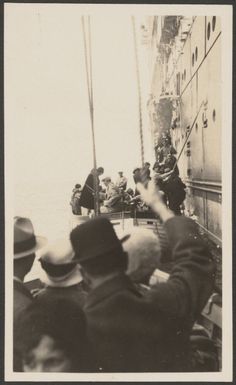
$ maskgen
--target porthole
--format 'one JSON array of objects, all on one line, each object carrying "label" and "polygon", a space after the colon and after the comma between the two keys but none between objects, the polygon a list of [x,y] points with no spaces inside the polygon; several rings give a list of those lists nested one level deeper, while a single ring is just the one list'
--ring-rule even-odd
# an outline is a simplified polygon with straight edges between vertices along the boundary
[{"label": "porthole", "polygon": [[197,61],[198,57],[198,47],[196,47],[195,50],[195,61]]},{"label": "porthole", "polygon": [[212,30],[214,33],[216,22],[216,16],[213,16],[212,19]]},{"label": "porthole", "polygon": [[192,55],[192,66],[194,66],[194,52]]},{"label": "porthole", "polygon": [[208,22],[207,31],[207,39],[209,40],[210,39],[211,27],[210,22]]},{"label": "porthole", "polygon": [[212,118],[213,118],[213,122],[217,121],[216,120],[216,113],[215,109],[213,109]]}]

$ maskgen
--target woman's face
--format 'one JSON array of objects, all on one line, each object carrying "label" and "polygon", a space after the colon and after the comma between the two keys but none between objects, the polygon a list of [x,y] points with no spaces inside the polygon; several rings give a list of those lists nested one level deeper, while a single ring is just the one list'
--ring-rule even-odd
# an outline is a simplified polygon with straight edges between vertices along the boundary
[{"label": "woman's face", "polygon": [[70,372],[72,367],[71,361],[66,355],[64,351],[56,347],[55,341],[51,336],[43,335],[40,341],[37,346],[30,350],[26,357],[24,357],[23,364],[23,371],[26,372]]}]

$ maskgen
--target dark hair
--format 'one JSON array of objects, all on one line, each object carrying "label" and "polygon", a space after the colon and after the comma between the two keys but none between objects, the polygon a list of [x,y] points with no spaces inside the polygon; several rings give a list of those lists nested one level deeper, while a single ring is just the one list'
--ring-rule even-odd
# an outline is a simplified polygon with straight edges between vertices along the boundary
[{"label": "dark hair", "polygon": [[77,184],[76,183],[75,188],[81,188],[81,184]]},{"label": "dark hair", "polygon": [[104,173],[104,168],[102,167],[98,167],[97,170],[97,172],[102,173]]},{"label": "dark hair", "polygon": [[38,345],[43,335],[47,335],[54,339],[57,347],[62,349],[70,359],[72,364],[72,371],[90,371],[94,369],[92,354],[90,345],[88,340],[85,315],[80,307],[76,303],[69,299],[60,297],[51,299],[43,297],[36,300],[21,314],[19,318],[15,336],[18,342],[18,348],[19,346],[22,358],[32,349]]},{"label": "dark hair", "polygon": [[96,277],[101,276],[105,276],[112,273],[119,272],[124,272],[127,270],[128,262],[128,258],[127,253],[118,251],[114,251],[102,255],[92,259],[89,259],[85,261],[81,261],[80,263],[84,270],[90,275]]},{"label": "dark hair", "polygon": [[21,270],[21,271],[23,270],[25,274],[26,275],[31,269],[36,256],[35,253],[33,253],[24,257],[16,259],[14,259],[14,275],[17,275],[17,271]]},{"label": "dark hair", "polygon": [[145,165],[150,166],[150,163],[149,162],[145,162]]}]

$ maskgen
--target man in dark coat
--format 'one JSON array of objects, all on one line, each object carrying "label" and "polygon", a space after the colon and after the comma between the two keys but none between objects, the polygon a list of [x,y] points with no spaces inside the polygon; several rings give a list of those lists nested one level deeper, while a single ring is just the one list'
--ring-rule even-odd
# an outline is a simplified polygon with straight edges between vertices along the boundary
[{"label": "man in dark coat", "polygon": [[71,241],[84,278],[91,290],[88,295],[84,310],[87,318],[90,338],[100,362],[101,370],[109,372],[158,372],[191,371],[189,359],[189,335],[194,322],[199,315],[211,293],[214,276],[214,264],[207,247],[199,235],[195,223],[188,218],[176,217],[166,207],[157,193],[155,185],[151,180],[147,189],[138,183],[143,199],[163,219],[172,249],[172,257],[175,263],[169,279],[166,283],[159,284],[144,296],[138,291],[125,272],[127,268],[127,256],[110,223],[106,218],[97,218],[79,226],[71,232]]},{"label": "man in dark coat", "polygon": [[185,191],[186,185],[184,184],[179,176],[179,170],[177,165],[176,164],[176,159],[174,155],[169,154],[167,157],[165,164],[165,173],[167,172],[171,173],[168,178],[164,179],[164,189],[168,199],[168,203],[169,209],[173,211],[175,215],[181,215],[180,205],[182,204],[185,199],[186,193]]},{"label": "man in dark coat", "polygon": [[99,176],[103,174],[105,170],[101,167],[97,168],[99,169],[92,169],[86,180],[83,188],[81,194],[79,203],[81,207],[88,209],[87,211],[93,210],[94,208],[94,202],[95,182],[95,177],[97,180],[97,185],[99,185]]},{"label": "man in dark coat", "polygon": [[[46,244],[46,238],[37,236],[34,235],[34,231],[32,223],[30,219],[16,216],[18,217],[14,217],[14,287],[13,299],[14,311],[13,316],[14,336],[17,326],[17,322],[20,315],[26,308],[32,302],[33,298],[30,292],[24,284],[24,279],[31,269],[35,258],[35,252]],[[14,340],[14,370],[18,370],[19,366],[19,357],[17,349],[18,341]]]}]

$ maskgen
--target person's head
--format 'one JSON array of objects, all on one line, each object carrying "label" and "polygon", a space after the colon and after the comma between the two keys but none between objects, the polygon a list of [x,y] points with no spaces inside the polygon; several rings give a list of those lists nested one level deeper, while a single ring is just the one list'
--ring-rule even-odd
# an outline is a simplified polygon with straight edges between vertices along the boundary
[{"label": "person's head", "polygon": [[122,243],[127,237],[119,240],[114,230],[112,225],[108,219],[104,217],[97,217],[82,224],[73,229],[70,235],[71,242],[75,253],[75,260],[79,263],[83,277],[87,285],[91,288],[97,283],[101,283],[109,277],[115,275],[126,272],[127,266],[127,256],[122,247]]},{"label": "person's head", "polygon": [[159,174],[163,174],[164,172],[164,165],[156,164],[153,169],[154,172]]},{"label": "person's head", "polygon": [[81,187],[81,184],[75,184],[75,188],[78,189],[82,188]]},{"label": "person's head", "polygon": [[104,168],[102,167],[98,167],[97,170],[98,176],[102,175],[104,172]]},{"label": "person's head", "polygon": [[141,169],[137,167],[137,168],[134,169],[133,172],[134,175],[138,175],[139,174]]},{"label": "person's head", "polygon": [[105,177],[102,181],[106,187],[111,183],[111,178],[109,177]]},{"label": "person's head", "polygon": [[127,191],[128,194],[133,197],[134,196],[134,192],[132,188],[128,188]]},{"label": "person's head", "polygon": [[23,281],[25,276],[29,273],[31,269],[34,262],[36,256],[35,253],[32,253],[23,258],[19,259],[14,259],[14,264],[13,262],[14,270],[14,276],[19,278]]},{"label": "person's head", "polygon": [[164,138],[164,142],[165,146],[170,146],[171,144],[171,138],[167,133]]},{"label": "person's head", "polygon": [[124,249],[128,254],[128,266],[127,273],[130,277],[133,282],[137,283],[141,283],[148,284],[151,276],[156,268],[160,267],[161,252],[161,248],[159,238],[154,234],[152,230],[148,229],[139,228],[135,228],[130,232],[130,237],[124,244]]},{"label": "person's head", "polygon": [[32,223],[30,219],[17,216],[14,219],[14,275],[22,280],[31,269],[35,258],[35,252],[41,248],[46,244],[47,240],[43,237],[35,236],[34,231]]},{"label": "person's head", "polygon": [[150,169],[150,165],[151,166],[149,162],[145,162],[144,165],[145,168]]},{"label": "person's head", "polygon": [[91,363],[92,355],[90,346],[88,341],[85,315],[78,305],[67,298],[61,298],[47,299],[38,299],[27,307],[21,314],[18,320],[16,335],[18,341],[17,345],[22,359],[22,370],[25,372],[75,372],[91,370]]},{"label": "person's head", "polygon": [[176,157],[172,154],[170,152],[167,156],[166,160],[165,161],[165,168],[167,168],[172,169],[176,161]]},{"label": "person's head", "polygon": [[119,171],[118,173],[121,178],[123,175],[123,171]]},{"label": "person's head", "polygon": [[75,285],[82,281],[82,279],[77,263],[73,260],[74,252],[71,243],[69,239],[59,239],[53,243],[49,244],[42,254],[39,260],[41,264],[42,269],[40,277],[41,281],[45,284],[51,287],[67,287]]}]

